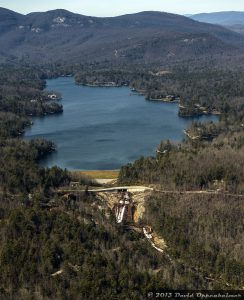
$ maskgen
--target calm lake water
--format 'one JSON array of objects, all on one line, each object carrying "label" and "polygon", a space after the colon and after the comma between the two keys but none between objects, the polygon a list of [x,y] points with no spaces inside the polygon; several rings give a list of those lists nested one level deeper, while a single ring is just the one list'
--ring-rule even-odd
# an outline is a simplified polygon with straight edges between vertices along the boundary
[{"label": "calm lake water", "polygon": [[[154,155],[156,147],[162,140],[180,141],[184,137],[183,130],[192,122],[193,118],[180,118],[178,115],[178,105],[173,103],[165,103],[151,102],[147,101],[140,95],[131,93],[130,89],[126,87],[118,88],[112,88],[86,87],[75,85],[74,79],[70,77],[64,77],[56,79],[47,80],[47,89],[59,91],[62,95],[63,99],[61,100],[64,110],[63,114],[47,116],[33,119],[34,125],[30,128],[26,130],[25,138],[43,138],[54,141],[57,146],[57,151],[49,156],[41,162],[42,165],[50,167],[55,165],[69,169],[97,170],[108,169],[116,169],[125,164],[133,161],[143,155]],[[202,121],[213,120],[218,121],[217,116],[203,116],[199,118],[194,118]]]}]

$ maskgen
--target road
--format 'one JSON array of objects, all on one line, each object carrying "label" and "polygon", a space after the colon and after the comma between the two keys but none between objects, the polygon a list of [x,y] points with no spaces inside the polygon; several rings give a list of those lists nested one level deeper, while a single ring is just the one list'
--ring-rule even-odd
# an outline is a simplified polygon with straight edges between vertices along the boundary
[{"label": "road", "polygon": [[[149,191],[153,191],[154,189],[149,187],[143,186],[117,186],[115,187],[105,188],[89,189],[86,191],[91,192],[114,192],[120,190],[126,190],[133,193],[134,192],[144,192],[148,190]],[[81,192],[85,192],[85,190],[72,189],[59,189],[58,192],[70,193]]]},{"label": "road", "polygon": [[[166,190],[160,189],[144,186],[115,186],[117,187],[102,188],[92,189],[88,189],[88,192],[114,192],[120,190],[126,190],[133,193],[133,192],[137,192],[154,191],[159,193],[170,194],[202,194],[215,195],[219,195],[235,197],[244,197],[244,194],[237,194],[225,192],[209,190],[195,190],[188,191],[170,190]],[[82,190],[72,189],[74,190],[68,189],[59,189],[58,192],[71,193],[83,192],[86,190]]]}]

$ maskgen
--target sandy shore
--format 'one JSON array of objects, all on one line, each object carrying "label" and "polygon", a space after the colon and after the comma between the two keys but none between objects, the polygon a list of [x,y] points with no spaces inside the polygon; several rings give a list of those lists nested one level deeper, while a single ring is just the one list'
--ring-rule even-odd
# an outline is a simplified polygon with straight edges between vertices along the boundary
[{"label": "sandy shore", "polygon": [[89,177],[95,180],[99,183],[101,184],[105,184],[110,183],[117,180],[119,174],[119,170],[90,170],[80,171],[76,170],[78,171],[72,171],[73,174],[79,176],[80,174],[80,176],[84,175]]}]

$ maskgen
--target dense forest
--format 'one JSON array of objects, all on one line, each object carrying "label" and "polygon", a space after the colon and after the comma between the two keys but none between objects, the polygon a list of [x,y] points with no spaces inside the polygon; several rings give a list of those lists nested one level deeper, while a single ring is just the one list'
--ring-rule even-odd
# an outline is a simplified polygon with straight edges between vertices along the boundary
[{"label": "dense forest", "polygon": [[164,63],[184,60],[193,58],[197,61],[208,61],[213,58],[220,65],[230,64],[230,58],[237,60],[242,64],[243,56],[243,36],[237,33],[220,26],[193,21],[185,16],[155,11],[149,11],[108,18],[79,15],[62,9],[23,15],[7,9],[0,8],[0,39],[1,47],[0,60],[5,62],[9,60],[14,61],[30,62],[36,65],[51,63],[57,63],[75,65],[86,62],[91,63],[97,62],[118,63],[122,65],[136,63],[143,65],[150,63]]},{"label": "dense forest", "polygon": [[[206,70],[189,70],[173,67],[139,66],[108,70],[104,65],[76,66],[47,65],[37,69],[32,66],[4,64],[0,66],[0,264],[0,299],[146,299],[148,291],[174,289],[188,290],[207,289],[241,289],[244,280],[243,235],[244,155],[244,119],[243,98],[244,88],[242,71]],[[68,186],[74,179],[71,173],[56,167],[50,169],[40,167],[38,161],[56,149],[52,141],[41,140],[25,141],[20,137],[26,126],[32,126],[30,116],[60,113],[63,107],[56,101],[50,101],[45,88],[45,78],[73,74],[78,84],[103,84],[114,82],[117,86],[126,85],[148,97],[163,97],[169,94],[180,96],[182,105],[189,106],[199,104],[208,108],[210,113],[214,109],[221,112],[220,121],[216,123],[194,123],[185,131],[188,135],[182,143],[175,144],[169,141],[160,142],[155,157],[143,157],[120,169],[119,183],[152,185],[157,190],[146,198],[146,209],[141,223],[150,224],[156,232],[163,236],[168,245],[167,256],[154,250],[141,232],[116,224],[112,211],[95,195],[85,191],[75,198],[66,198],[55,191],[63,186]],[[84,177],[80,182],[83,187],[94,184]],[[160,193],[161,189],[172,193]],[[203,191],[211,191],[206,196]],[[200,194],[188,194],[195,191]]]},{"label": "dense forest", "polygon": [[185,262],[206,274],[210,274],[220,285],[225,282],[227,286],[238,289],[243,285],[244,272],[243,239],[243,227],[241,226],[244,214],[243,209],[243,198],[228,195],[178,194],[161,194],[156,192],[150,196],[147,202],[145,220],[150,220],[153,228],[165,238],[169,245],[169,253],[174,257]]},{"label": "dense forest", "polygon": [[14,66],[11,64],[0,65],[0,112],[11,112],[16,114],[20,116],[37,116],[60,112],[62,112],[62,106],[56,102],[52,101],[48,101],[48,98],[45,92],[42,91],[45,86],[45,81],[41,78],[45,75],[41,71],[34,68],[28,67],[24,67]]},{"label": "dense forest", "polygon": [[158,148],[158,152],[156,157],[143,157],[139,159],[132,164],[122,167],[120,173],[120,181],[124,183],[147,183],[151,184],[156,183],[171,189],[183,190],[192,189],[196,190],[208,188],[212,189],[214,185],[220,185],[224,191],[237,192],[244,193],[243,185],[244,175],[244,154],[243,150],[244,144],[243,133],[222,134],[217,138],[213,140],[212,145],[207,142],[203,141],[190,140],[183,144],[177,145],[165,142],[161,143]]},{"label": "dense forest", "polygon": [[242,68],[234,71],[221,69],[202,68],[199,66],[192,70],[183,64],[182,66],[167,66],[164,68],[155,66],[142,68],[136,67],[132,68],[126,67],[122,69],[116,68],[109,69],[105,68],[97,69],[97,66],[92,67],[77,71],[75,77],[77,83],[82,85],[101,86],[107,85],[116,86],[121,86],[125,85],[130,86],[132,90],[144,94],[147,100],[154,99],[165,99],[169,95],[173,99],[178,98],[180,101],[179,115],[184,116],[188,116],[212,113],[227,113],[234,109],[238,111],[243,108],[244,86],[244,76]]}]

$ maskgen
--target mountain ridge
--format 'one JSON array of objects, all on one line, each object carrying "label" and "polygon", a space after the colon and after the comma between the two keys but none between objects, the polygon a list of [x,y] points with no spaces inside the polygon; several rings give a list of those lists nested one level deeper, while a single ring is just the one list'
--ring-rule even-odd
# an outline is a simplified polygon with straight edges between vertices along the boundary
[{"label": "mountain ridge", "polygon": [[240,24],[238,25],[244,25],[244,12],[240,11],[220,11],[222,12],[205,13],[195,14],[190,16],[192,19],[197,21],[210,23],[213,24],[217,24],[229,26]]},{"label": "mountain ridge", "polygon": [[68,61],[72,63],[80,62],[109,61],[148,63],[162,61],[169,59],[178,59],[204,56],[207,52],[211,55],[218,55],[228,52],[234,51],[244,43],[242,36],[218,25],[201,23],[184,16],[169,13],[153,11],[147,11],[115,17],[94,17],[77,14],[63,9],[58,9],[45,12],[35,12],[23,15],[0,7],[0,42],[2,46],[1,53],[4,57],[10,57],[43,63],[61,61]]}]

